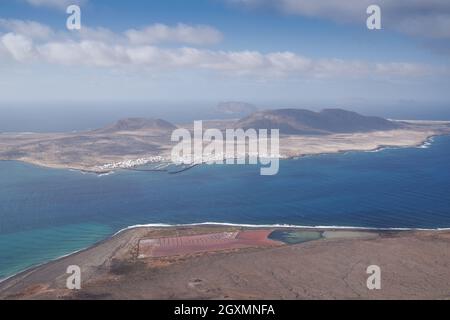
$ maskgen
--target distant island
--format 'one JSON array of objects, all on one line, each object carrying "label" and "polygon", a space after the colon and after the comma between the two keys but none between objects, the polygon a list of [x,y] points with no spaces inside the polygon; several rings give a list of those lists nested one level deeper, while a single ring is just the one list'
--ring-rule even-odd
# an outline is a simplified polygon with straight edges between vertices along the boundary
[{"label": "distant island", "polygon": [[[327,226],[297,227],[277,224],[271,225],[226,224],[206,222],[196,225],[174,225],[165,227],[160,224],[129,227],[91,247],[21,272],[0,282],[0,299],[315,299],[448,299],[450,229],[425,230],[396,228],[389,229]],[[174,124],[162,119],[126,118],[98,129],[82,132],[60,133],[0,133],[0,160],[20,161],[47,167],[87,171],[99,174],[122,169],[139,170],[141,165],[164,163],[170,161],[171,133],[178,128],[193,130],[193,124]],[[350,151],[371,151],[386,147],[420,147],[432,137],[450,133],[450,122],[393,120],[363,115],[341,109],[328,109],[318,112],[301,109],[258,110],[240,119],[203,121],[203,129],[280,129],[280,154],[284,158]],[[383,265],[383,291],[370,291],[367,286],[367,267],[373,264]],[[82,268],[82,290],[71,291],[66,288],[67,268],[71,264]],[[362,215],[377,214],[376,208],[372,211],[360,211],[354,224],[358,225]],[[352,191],[350,206],[365,207],[352,198],[358,199],[358,194]],[[315,203],[330,199],[318,197],[315,191],[311,197]],[[257,211],[264,202],[258,202],[258,206],[249,208],[248,212]],[[243,176],[244,188],[252,182]],[[373,201],[383,201],[384,189],[381,197]],[[290,206],[296,209],[298,202],[293,202]],[[305,189],[294,189],[296,195]],[[341,198],[331,198],[337,204]],[[328,197],[328,191],[319,191]],[[270,210],[279,210],[269,205]]]},{"label": "distant island", "polygon": [[[0,133],[0,160],[16,160],[47,167],[73,169],[98,173],[104,173],[116,169],[133,167],[148,163],[170,161],[170,152],[173,145],[170,139],[173,130],[180,127],[192,129],[192,124],[174,124],[161,119],[128,118],[96,130],[72,133]],[[399,147],[418,146],[424,143],[432,136],[450,133],[450,122],[440,121],[396,121],[370,116],[366,116],[341,109],[326,109],[320,112],[298,109],[280,109],[274,110],[257,111],[239,120],[224,120],[204,121],[204,127],[224,130],[228,128],[280,129],[280,149],[281,157],[286,158],[317,154],[350,151],[368,151],[386,147]],[[223,105],[226,110],[242,111],[253,107],[235,103]]]},{"label": "distant island", "polygon": [[280,129],[280,133],[287,135],[308,135],[361,132],[380,131],[399,129],[405,126],[398,122],[391,121],[378,117],[374,117],[364,116],[357,113],[339,109],[326,109],[319,112],[314,112],[309,110],[295,109],[278,109],[258,112],[254,113],[247,117],[238,121],[234,126],[246,129],[250,128],[261,129]]},{"label": "distant island", "polygon": [[220,113],[230,115],[245,115],[253,113],[259,110],[258,109],[255,105],[249,103],[243,102],[229,101],[231,102],[222,102],[218,104],[216,109]]},{"label": "distant island", "polygon": [[101,129],[95,130],[95,132],[100,133],[109,133],[126,132],[130,132],[142,130],[150,130],[157,134],[163,135],[176,129],[177,127],[169,122],[161,119],[130,118],[120,120],[113,124]]}]

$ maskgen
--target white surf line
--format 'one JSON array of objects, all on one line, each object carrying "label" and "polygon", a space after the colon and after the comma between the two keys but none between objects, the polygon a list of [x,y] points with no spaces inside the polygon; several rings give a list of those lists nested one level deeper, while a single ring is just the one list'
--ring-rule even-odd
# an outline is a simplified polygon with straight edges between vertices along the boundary
[{"label": "white surf line", "polygon": [[163,228],[184,227],[207,226],[226,226],[233,227],[256,228],[281,228],[304,229],[309,229],[313,230],[318,229],[326,229],[349,230],[356,230],[379,231],[450,231],[450,228],[402,228],[398,227],[390,228],[359,227],[351,226],[304,226],[300,225],[280,224],[263,224],[259,225],[255,224],[239,224],[233,223],[211,222],[202,222],[204,223],[181,224],[166,224],[162,223],[142,224],[133,225],[122,229],[115,233],[113,236],[115,236],[125,231],[134,229],[143,228]]},{"label": "white surf line", "polygon": [[163,228],[184,227],[207,226],[219,226],[240,227],[256,229],[256,228],[303,229],[310,230],[325,229],[348,230],[380,231],[450,231],[450,228],[434,228],[436,229],[428,228],[378,228],[347,226],[308,226],[284,224],[263,224],[259,225],[255,224],[239,224],[233,223],[211,222],[206,222],[202,223],[182,224],[166,224],[162,223],[142,224],[133,225],[122,229],[112,235],[89,246],[75,251],[36,265],[32,266],[5,278],[0,280],[1,283],[18,275],[28,272],[34,273],[39,267],[54,262],[64,258],[89,249],[97,244],[116,236],[123,232],[130,230],[142,228]]}]

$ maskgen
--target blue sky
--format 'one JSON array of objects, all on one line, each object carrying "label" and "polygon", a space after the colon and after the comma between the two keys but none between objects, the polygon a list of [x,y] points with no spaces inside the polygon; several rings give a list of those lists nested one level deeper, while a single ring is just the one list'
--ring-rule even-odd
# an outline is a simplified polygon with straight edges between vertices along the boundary
[{"label": "blue sky", "polygon": [[[450,70],[450,4],[445,0],[378,1],[382,10],[382,30],[371,31],[366,28],[366,9],[371,0],[349,0],[345,2],[334,0],[167,0],[141,1],[81,0],[4,0],[0,5],[0,103],[76,101],[166,101],[179,104],[197,101],[217,102],[227,100],[241,100],[268,106],[275,104],[301,107],[314,106],[361,106],[387,108],[408,104],[445,106],[449,100]],[[66,30],[66,5],[79,2],[82,12],[82,32]]]}]

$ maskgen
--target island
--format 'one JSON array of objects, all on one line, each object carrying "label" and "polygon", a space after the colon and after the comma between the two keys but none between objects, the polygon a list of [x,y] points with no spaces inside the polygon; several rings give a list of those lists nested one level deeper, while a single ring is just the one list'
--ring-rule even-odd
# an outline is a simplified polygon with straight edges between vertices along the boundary
[{"label": "island", "polygon": [[[151,163],[171,163],[170,153],[175,143],[171,141],[171,134],[177,127],[192,130],[193,124],[175,124],[159,119],[127,118],[100,129],[83,132],[57,133],[0,133],[0,160],[16,160],[50,168],[71,169],[102,174],[119,169],[130,168]],[[224,130],[231,128],[276,129],[280,129],[280,158],[289,158],[320,154],[353,151],[372,151],[387,147],[408,147],[421,146],[434,136],[450,133],[450,121],[396,121],[370,116],[366,116],[340,109],[327,109],[320,112],[298,109],[278,109],[276,110],[257,111],[242,119],[205,121],[203,125],[204,129],[213,128]]]},{"label": "island", "polygon": [[[0,282],[0,299],[309,299],[449,299],[450,277],[450,230],[363,229],[351,228],[223,225],[215,224],[160,226],[134,226],[120,231],[111,237],[89,248],[27,270]],[[393,120],[363,115],[340,109],[326,109],[320,112],[298,109],[279,109],[275,110],[256,111],[240,119],[212,120],[203,122],[203,129],[278,129],[280,133],[280,157],[287,158],[351,151],[374,151],[388,147],[423,147],[435,136],[450,133],[450,122]],[[0,133],[0,159],[20,161],[46,167],[86,171],[98,174],[150,164],[169,163],[172,146],[171,135],[178,127],[193,131],[193,124],[176,124],[160,119],[128,118],[99,129],[83,132],[59,133]],[[67,289],[68,270],[72,265],[81,269],[81,290]],[[371,290],[367,285],[371,266],[381,266],[381,290]]]}]

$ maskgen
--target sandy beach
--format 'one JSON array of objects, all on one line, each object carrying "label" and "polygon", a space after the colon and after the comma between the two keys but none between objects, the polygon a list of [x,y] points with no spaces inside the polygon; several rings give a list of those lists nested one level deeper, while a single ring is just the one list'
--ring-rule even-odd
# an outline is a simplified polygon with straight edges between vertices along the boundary
[{"label": "sandy beach", "polygon": [[[194,227],[153,228],[143,227],[126,230],[90,248],[24,272],[0,283],[0,299],[450,299],[450,231],[385,231],[351,230],[253,229],[224,226],[198,226]],[[71,265],[79,265],[82,271],[82,290],[66,290],[66,268]],[[382,290],[368,290],[366,269],[370,265],[379,265],[382,272]],[[288,244],[265,237],[273,231],[304,236],[301,243]],[[155,255],[143,255],[140,243],[145,240],[152,245],[156,240],[167,243],[166,249]],[[247,245],[236,245],[237,234],[242,234],[243,241],[253,241]],[[180,242],[184,252],[174,252],[171,248],[179,248]],[[223,242],[217,247],[217,241],[231,241],[232,247]],[[226,240],[219,238],[218,234],[227,234]],[[311,237],[312,233],[318,233],[321,237]],[[198,250],[199,243],[203,243],[203,250]],[[173,242],[181,241],[174,247]]]}]

